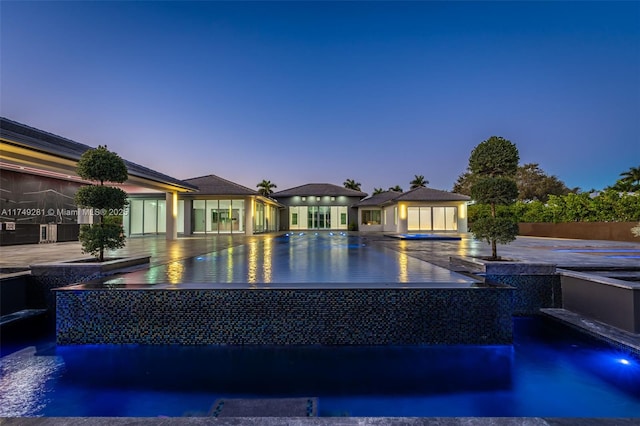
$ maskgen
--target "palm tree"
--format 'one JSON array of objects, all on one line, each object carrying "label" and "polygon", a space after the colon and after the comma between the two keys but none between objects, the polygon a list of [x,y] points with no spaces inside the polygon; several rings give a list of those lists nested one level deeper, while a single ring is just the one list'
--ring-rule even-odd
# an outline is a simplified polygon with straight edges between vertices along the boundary
[{"label": "palm tree", "polygon": [[631,167],[629,170],[620,174],[621,178],[620,180],[624,183],[626,183],[630,185],[632,191],[636,191],[640,190],[640,167]]},{"label": "palm tree", "polygon": [[273,192],[273,188],[277,188],[277,185],[273,183],[269,180],[264,180],[255,186],[259,188],[258,190],[259,194],[263,196],[268,196],[272,194]]},{"label": "palm tree", "polygon": [[361,190],[361,183],[354,181],[356,180],[351,179],[347,179],[343,184],[345,188],[354,190],[359,191]]},{"label": "palm tree", "polygon": [[382,193],[387,192],[384,189],[380,188],[374,188],[373,195],[381,194]]},{"label": "palm tree", "polygon": [[414,189],[420,187],[426,187],[427,184],[429,184],[429,181],[425,179],[426,178],[422,175],[414,175],[414,178],[410,183],[411,186],[410,189]]},{"label": "palm tree", "polygon": [[399,192],[403,192],[403,190],[399,185],[395,185],[397,186],[391,187],[390,186],[389,191]]}]

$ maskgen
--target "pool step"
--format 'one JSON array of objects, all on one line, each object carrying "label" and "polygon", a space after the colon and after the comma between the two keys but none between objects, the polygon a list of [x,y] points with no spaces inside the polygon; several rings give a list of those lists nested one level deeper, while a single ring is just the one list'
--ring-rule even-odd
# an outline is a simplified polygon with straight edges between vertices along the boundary
[{"label": "pool step", "polygon": [[317,417],[317,398],[273,398],[261,399],[239,398],[237,399],[217,399],[209,412],[209,416],[216,417]]}]

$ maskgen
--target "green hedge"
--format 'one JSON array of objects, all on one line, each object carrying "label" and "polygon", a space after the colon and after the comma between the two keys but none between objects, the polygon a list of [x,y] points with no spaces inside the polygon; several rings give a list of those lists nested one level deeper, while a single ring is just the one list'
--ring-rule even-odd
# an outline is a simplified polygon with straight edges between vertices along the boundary
[{"label": "green hedge", "polygon": [[[611,190],[606,190],[594,196],[590,193],[570,194],[562,196],[550,195],[547,204],[539,201],[525,202],[519,201],[513,205],[499,209],[502,216],[512,216],[517,222],[530,223],[597,222],[627,222],[640,221],[640,193],[622,193]],[[487,206],[477,205],[471,205],[468,210],[469,222],[471,228],[475,218],[485,216]]]}]

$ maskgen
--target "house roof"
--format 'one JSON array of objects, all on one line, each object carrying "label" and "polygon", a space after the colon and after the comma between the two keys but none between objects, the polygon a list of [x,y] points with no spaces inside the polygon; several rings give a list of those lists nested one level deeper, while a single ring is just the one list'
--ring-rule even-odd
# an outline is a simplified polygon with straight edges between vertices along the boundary
[{"label": "house roof", "polygon": [[405,201],[469,201],[471,198],[465,195],[424,187],[419,187],[403,193],[393,199],[394,202]]},{"label": "house roof", "polygon": [[392,200],[403,193],[392,191],[386,191],[381,193],[373,195],[369,197],[362,200],[354,205],[355,207],[374,206],[378,206],[382,204]]},{"label": "house roof", "polygon": [[[55,157],[67,159],[76,162],[79,160],[83,153],[93,147],[77,142],[23,124],[0,116],[0,136],[5,143],[50,155]],[[180,188],[184,190],[196,190],[197,188],[188,183],[124,159],[129,175]]]},{"label": "house roof", "polygon": [[339,196],[358,197],[362,198],[367,196],[367,194],[363,192],[345,188],[337,185],[325,183],[311,183],[273,193],[272,197],[277,199],[279,197],[304,196]]},{"label": "house roof", "polygon": [[199,188],[199,195],[259,195],[258,191],[252,189],[230,181],[215,175],[211,174],[209,175],[186,179],[184,181]]},{"label": "house roof", "polygon": [[356,207],[377,206],[381,206],[387,204],[391,204],[402,201],[426,202],[441,201],[467,201],[471,199],[468,196],[450,192],[424,187],[419,187],[402,193],[389,191],[374,195],[361,201],[355,205]]}]

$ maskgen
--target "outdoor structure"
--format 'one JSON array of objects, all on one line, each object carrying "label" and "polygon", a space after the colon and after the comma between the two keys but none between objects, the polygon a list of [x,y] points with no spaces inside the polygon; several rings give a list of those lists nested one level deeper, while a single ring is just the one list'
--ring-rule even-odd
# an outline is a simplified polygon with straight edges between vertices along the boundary
[{"label": "outdoor structure", "polygon": [[[92,183],[83,180],[76,173],[77,162],[83,153],[92,147],[4,118],[0,118],[0,161],[2,198],[0,196],[0,220],[2,227],[0,234],[0,245],[66,241],[77,241],[80,223],[91,223],[93,216],[88,212],[78,209],[73,197],[80,186]],[[155,211],[154,221],[156,228],[161,229],[169,239],[177,238],[177,205],[178,195],[198,190],[196,186],[125,160],[129,176],[126,182],[117,185],[129,194],[154,194],[156,199],[163,201],[163,208]],[[112,212],[126,216],[126,212]]]},{"label": "outdoor structure", "polygon": [[311,183],[273,193],[271,196],[286,207],[281,211],[280,220],[281,230],[343,230],[354,229],[357,225],[357,211],[353,206],[368,194],[328,183]]},{"label": "outdoor structure", "polygon": [[369,231],[402,233],[413,232],[452,232],[463,233],[467,232],[467,207],[470,197],[464,195],[423,187],[419,187],[403,193],[389,191],[374,195],[355,204],[357,211],[358,225],[361,232]]},{"label": "outdoor structure", "polygon": [[[272,199],[262,196],[256,191],[214,175],[209,175],[184,180],[188,184],[198,188],[198,193],[182,194],[177,203],[177,232],[184,235],[201,234],[242,234],[247,235],[278,230],[278,211],[281,206]],[[128,235],[152,234],[165,232],[162,222],[154,219],[165,209],[164,200],[153,194],[133,195],[130,200],[130,215],[125,220],[125,229]]]}]

